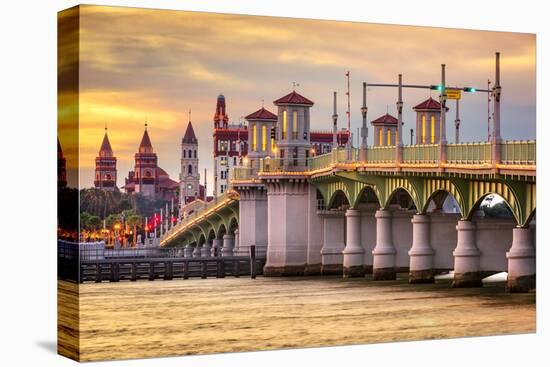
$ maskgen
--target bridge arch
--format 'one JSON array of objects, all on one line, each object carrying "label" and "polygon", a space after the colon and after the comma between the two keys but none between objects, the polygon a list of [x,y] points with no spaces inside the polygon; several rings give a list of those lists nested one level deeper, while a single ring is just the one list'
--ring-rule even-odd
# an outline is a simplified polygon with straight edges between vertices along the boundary
[{"label": "bridge arch", "polygon": [[227,228],[225,224],[225,223],[222,222],[218,227],[216,233],[216,239],[223,239],[223,237],[227,232]]},{"label": "bridge arch", "polygon": [[353,207],[356,208],[359,204],[364,203],[366,204],[375,203],[380,207],[382,207],[379,193],[376,186],[372,185],[365,185],[360,191],[354,203]]},{"label": "bridge arch", "polygon": [[471,219],[475,212],[484,200],[486,198],[490,195],[497,195],[501,197],[510,210],[518,226],[523,226],[528,225],[528,217],[531,213],[525,213],[518,198],[518,196],[514,189],[505,183],[475,181],[470,183],[470,197],[468,209],[466,212],[466,219]]},{"label": "bridge arch", "polygon": [[429,205],[432,200],[437,200],[437,195],[444,192],[452,196],[458,205],[460,210],[461,215],[464,217],[466,212],[465,194],[461,188],[452,181],[447,179],[431,179],[429,180],[425,180],[424,185],[424,193],[425,199],[423,200],[423,204],[421,210],[422,213],[426,213]]},{"label": "bridge arch", "polygon": [[480,207],[483,202],[490,196],[495,196],[501,199],[505,206],[509,211],[511,213],[516,225],[521,226],[520,222],[518,219],[517,213],[514,212],[514,208],[510,204],[510,202],[499,194],[491,192],[487,192],[487,193],[479,197],[476,202],[472,206],[467,214],[466,219],[471,220],[475,213]]},{"label": "bridge arch", "polygon": [[333,192],[327,205],[327,209],[332,209],[341,207],[343,205],[348,205],[349,207],[350,203],[349,198],[343,190],[337,190]]},{"label": "bridge arch", "polygon": [[207,240],[208,243],[212,243],[212,241],[216,238],[216,234],[214,229],[215,228],[211,227],[208,233]]},{"label": "bridge arch", "polygon": [[389,178],[386,183],[386,195],[381,199],[382,208],[388,208],[392,200],[396,194],[399,190],[403,190],[408,193],[414,205],[418,210],[423,207],[420,200],[420,196],[416,187],[410,180],[402,178]]},{"label": "bridge arch", "polygon": [[238,220],[236,216],[232,216],[229,220],[229,222],[228,233],[233,234],[235,234],[235,230],[239,229],[238,228]]},{"label": "bridge arch", "polygon": [[205,244],[206,240],[206,239],[203,233],[201,233],[198,240],[197,245],[200,246],[204,244]]}]

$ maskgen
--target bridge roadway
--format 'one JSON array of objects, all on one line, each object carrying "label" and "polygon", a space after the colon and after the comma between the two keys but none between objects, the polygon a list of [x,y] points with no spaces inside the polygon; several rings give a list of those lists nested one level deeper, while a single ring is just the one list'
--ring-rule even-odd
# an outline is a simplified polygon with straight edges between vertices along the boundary
[{"label": "bridge roadway", "polygon": [[[435,274],[454,270],[454,286],[481,286],[481,279],[489,273],[508,271],[508,287],[510,291],[528,291],[535,287],[535,261],[536,145],[535,141],[504,141],[498,145],[498,155],[495,160],[495,145],[490,143],[477,143],[372,147],[361,149],[340,149],[317,157],[293,159],[264,158],[254,167],[235,168],[231,173],[232,190],[193,213],[165,233],[161,239],[161,246],[177,247],[210,246],[220,247],[226,256],[244,253],[253,245],[268,252],[263,275],[274,276],[309,274],[341,274],[345,277],[360,276],[372,272],[375,280],[394,279],[397,271],[408,271],[412,282],[433,282]],[[491,194],[499,195],[509,207],[512,214],[511,218],[492,218],[480,215],[479,206]]]}]

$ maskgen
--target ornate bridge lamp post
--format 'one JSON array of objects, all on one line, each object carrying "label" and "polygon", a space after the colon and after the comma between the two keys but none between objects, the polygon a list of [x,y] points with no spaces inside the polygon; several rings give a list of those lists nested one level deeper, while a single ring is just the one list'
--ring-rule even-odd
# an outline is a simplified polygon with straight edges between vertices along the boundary
[{"label": "ornate bridge lamp post", "polygon": [[402,117],[403,104],[402,97],[402,74],[398,74],[398,100],[396,104],[398,115],[397,130],[396,143],[395,141],[396,147],[396,162],[398,165],[401,161],[402,163],[403,151],[402,124],[403,126]]},{"label": "ornate bridge lamp post", "polygon": [[367,140],[368,136],[367,117],[368,110],[367,103],[367,83],[363,81],[363,104],[361,108],[362,119],[361,136],[360,159],[361,161],[366,162],[368,158],[367,157]]},{"label": "ornate bridge lamp post", "polygon": [[440,115],[440,134],[439,149],[440,147],[439,156],[439,162],[442,163],[446,162],[446,147],[447,143],[446,136],[446,113],[447,109],[446,106],[447,97],[445,83],[445,64],[441,64],[441,92],[439,97],[440,101],[441,108]]},{"label": "ornate bridge lamp post", "polygon": [[501,96],[500,73],[500,53],[496,51],[496,61],[495,80],[495,84],[492,91],[494,107],[493,108],[493,123],[492,146],[492,159],[494,166],[500,162],[500,147],[502,140],[500,132],[500,100]]}]

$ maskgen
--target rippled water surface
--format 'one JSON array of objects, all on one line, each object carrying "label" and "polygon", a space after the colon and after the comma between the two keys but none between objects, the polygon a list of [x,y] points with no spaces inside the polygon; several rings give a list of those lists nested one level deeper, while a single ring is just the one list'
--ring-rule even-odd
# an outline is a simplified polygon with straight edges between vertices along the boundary
[{"label": "rippled water surface", "polygon": [[[337,277],[281,278],[258,278],[254,280],[245,277],[238,278],[124,282],[116,283],[86,284],[80,285],[80,338],[81,360],[115,359],[175,355],[212,353],[396,341],[535,332],[535,294],[506,294],[502,283],[491,284],[481,289],[451,289],[449,281],[439,281],[434,285],[409,285],[404,279],[388,282],[374,282],[368,278],[345,280]],[[61,300],[71,286],[60,281],[59,288]]]}]

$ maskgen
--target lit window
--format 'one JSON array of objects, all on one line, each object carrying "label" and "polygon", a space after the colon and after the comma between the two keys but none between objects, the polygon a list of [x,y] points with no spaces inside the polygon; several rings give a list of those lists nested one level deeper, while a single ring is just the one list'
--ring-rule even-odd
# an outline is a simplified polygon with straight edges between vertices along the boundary
[{"label": "lit window", "polygon": [[421,144],[425,144],[426,140],[426,117],[424,113],[422,116],[422,125]]},{"label": "lit window", "polygon": [[383,132],[382,128],[379,128],[379,145],[382,146],[383,144]]},{"label": "lit window", "polygon": [[431,143],[434,144],[435,142],[435,118],[432,114],[431,119]]},{"label": "lit window", "polygon": [[253,133],[252,131],[253,136],[252,151],[256,151],[257,145],[257,128],[255,123],[253,126]]},{"label": "lit window", "polygon": [[264,153],[267,149],[267,126],[263,125],[265,126],[262,126],[262,151],[264,151]]},{"label": "lit window", "polygon": [[391,129],[388,129],[387,132],[387,146],[391,146],[392,145],[391,142]]},{"label": "lit window", "polygon": [[287,110],[283,111],[283,124],[282,139],[286,139],[287,129]]},{"label": "lit window", "polygon": [[298,131],[298,124],[297,111],[294,111],[293,114],[293,139],[297,139]]}]

